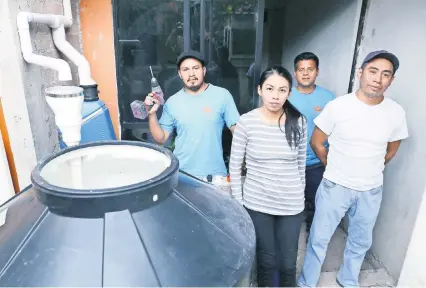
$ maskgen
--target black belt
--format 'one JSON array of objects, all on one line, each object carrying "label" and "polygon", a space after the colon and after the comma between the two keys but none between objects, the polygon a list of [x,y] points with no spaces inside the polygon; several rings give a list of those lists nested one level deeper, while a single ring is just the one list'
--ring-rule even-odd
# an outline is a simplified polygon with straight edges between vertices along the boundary
[{"label": "black belt", "polygon": [[323,162],[321,162],[307,166],[306,167],[307,170],[314,169],[322,167],[323,167],[325,166],[321,163]]}]

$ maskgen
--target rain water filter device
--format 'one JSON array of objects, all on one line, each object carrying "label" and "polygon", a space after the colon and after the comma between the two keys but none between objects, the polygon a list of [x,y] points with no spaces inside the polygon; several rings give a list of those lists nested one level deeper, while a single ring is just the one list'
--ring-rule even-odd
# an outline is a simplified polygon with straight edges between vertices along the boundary
[{"label": "rain water filter device", "polygon": [[[109,111],[104,102],[100,100],[98,96],[94,97],[93,87],[84,87],[84,101],[82,105],[81,116],[82,114],[81,139],[80,144],[97,141],[112,140],[117,140],[112,123]],[[63,149],[67,147],[66,143],[63,138],[63,133],[59,128],[58,133],[60,148]]]},{"label": "rain water filter device", "polygon": [[81,136],[80,132],[82,124],[82,110],[84,99],[83,89],[81,87],[73,86],[54,86],[46,89],[46,100],[48,104],[53,111],[55,116],[55,122],[59,130],[63,132],[62,142],[67,146],[74,146],[79,144],[81,140]]}]

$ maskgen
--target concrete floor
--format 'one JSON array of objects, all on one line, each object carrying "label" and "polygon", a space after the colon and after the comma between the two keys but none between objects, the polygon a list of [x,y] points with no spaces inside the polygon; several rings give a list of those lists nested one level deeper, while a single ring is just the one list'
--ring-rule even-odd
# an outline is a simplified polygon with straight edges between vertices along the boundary
[{"label": "concrete floor", "polygon": [[[340,267],[343,261],[343,254],[346,242],[347,236],[346,232],[342,228],[338,227],[332,238],[330,242],[328,251],[322,269],[323,272],[330,272],[337,271]],[[299,241],[298,266],[297,272],[300,273],[303,263],[303,259],[305,254],[306,248],[306,239],[307,235],[304,225],[302,225]],[[368,261],[364,261],[364,263],[361,269],[363,270],[374,269],[374,267]]]},{"label": "concrete floor", "polygon": [[[347,236],[346,232],[340,227],[338,227],[331,240],[328,249],[325,261],[324,261],[318,287],[340,287],[335,280],[339,269],[343,261],[343,254],[346,242]],[[361,288],[362,287],[394,287],[395,284],[392,278],[387,272],[385,268],[383,267],[368,254],[362,266],[359,278]],[[297,277],[299,277],[302,267],[306,250],[306,240],[307,234],[303,223],[299,240],[299,249],[297,263]],[[256,287],[256,279],[253,279],[252,287]],[[255,277],[254,273],[252,276]]]},{"label": "concrete floor", "polygon": [[[343,261],[343,254],[346,242],[347,236],[346,232],[340,227],[338,227],[331,240],[326,257],[322,269],[321,277],[318,286],[327,287],[340,287],[335,280],[339,269]],[[361,287],[390,287],[394,286],[393,280],[388,274],[385,269],[375,262],[368,256],[361,267],[360,282]],[[299,241],[299,249],[297,267],[298,276],[301,271],[306,250],[306,239],[307,235],[303,224],[301,231]]]}]

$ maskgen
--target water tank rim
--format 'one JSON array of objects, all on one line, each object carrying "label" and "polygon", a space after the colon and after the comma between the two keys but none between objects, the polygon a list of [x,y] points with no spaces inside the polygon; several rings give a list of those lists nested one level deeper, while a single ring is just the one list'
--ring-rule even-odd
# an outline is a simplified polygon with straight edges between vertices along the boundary
[{"label": "water tank rim", "polygon": [[67,98],[82,97],[84,96],[84,92],[83,88],[76,86],[63,86],[57,85],[59,86],[52,86],[45,89],[46,97],[57,98]]},{"label": "water tank rim", "polygon": [[[175,155],[168,149],[155,144],[143,142],[119,140],[108,140],[104,141],[96,141],[66,148],[48,156],[38,163],[31,173],[31,180],[33,187],[41,192],[65,198],[98,198],[113,197],[128,194],[137,191],[145,190],[169,180],[176,172],[179,168],[179,162]],[[107,145],[137,146],[151,149],[164,154],[171,160],[170,165],[158,175],[149,180],[129,185],[126,185],[112,188],[77,190],[53,185],[48,182],[41,176],[41,172],[47,163],[60,156],[75,150],[99,146],[109,146]]]}]

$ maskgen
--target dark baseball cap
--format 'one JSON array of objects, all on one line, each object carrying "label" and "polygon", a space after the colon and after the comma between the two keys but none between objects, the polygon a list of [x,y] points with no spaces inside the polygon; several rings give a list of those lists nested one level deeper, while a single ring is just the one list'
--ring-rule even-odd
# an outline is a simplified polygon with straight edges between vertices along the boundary
[{"label": "dark baseball cap", "polygon": [[187,59],[195,59],[201,62],[202,66],[205,66],[205,61],[203,57],[200,52],[195,51],[192,50],[181,53],[178,57],[176,63],[178,67],[179,68],[182,62]]},{"label": "dark baseball cap", "polygon": [[385,50],[377,50],[379,51],[374,51],[369,53],[365,58],[363,62],[361,67],[363,68],[370,62],[375,59],[385,59],[391,62],[393,66],[394,70],[394,74],[396,72],[399,67],[399,61],[397,57],[393,54]]}]

